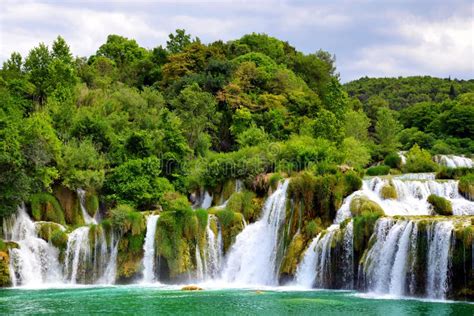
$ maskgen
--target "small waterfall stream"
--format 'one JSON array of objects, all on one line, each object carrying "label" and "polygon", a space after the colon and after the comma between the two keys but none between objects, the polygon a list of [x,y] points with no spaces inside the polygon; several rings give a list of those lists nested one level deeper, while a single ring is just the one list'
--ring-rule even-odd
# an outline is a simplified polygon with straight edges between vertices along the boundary
[{"label": "small waterfall stream", "polygon": [[276,285],[278,280],[277,275],[277,252],[279,237],[279,231],[285,218],[286,200],[286,196],[289,180],[286,180],[282,183],[280,183],[277,189],[266,201],[263,210],[261,218],[254,223],[247,225],[241,233],[237,236],[234,244],[231,248],[222,274],[223,280],[230,283],[264,285]]},{"label": "small waterfall stream", "polygon": [[81,189],[77,189],[77,193],[79,198],[81,211],[82,213],[83,218],[86,225],[95,224],[97,224],[97,222],[95,218],[91,217],[87,211],[86,204],[86,191]]},{"label": "small waterfall stream", "polygon": [[[216,216],[211,214],[208,219],[208,224],[206,230],[207,246],[206,251],[206,255],[204,277],[206,279],[217,279],[220,275],[223,259],[223,246],[222,233],[221,228],[217,220]],[[213,223],[217,229],[217,235],[213,230],[211,226]]]},{"label": "small waterfall stream", "polygon": [[4,238],[17,243],[19,248],[14,248],[9,250],[10,258],[10,269],[12,276],[13,286],[23,286],[36,287],[48,284],[60,283],[62,278],[61,267],[58,260],[59,252],[53,245],[38,237],[35,224],[30,218],[27,213],[24,205],[22,205],[15,216],[4,221],[3,226]]},{"label": "small waterfall stream", "polygon": [[157,224],[160,215],[149,215],[147,218],[147,224],[145,240],[143,248],[144,250],[143,264],[144,268],[143,273],[143,282],[147,283],[151,283],[156,280],[155,271],[155,236]]}]

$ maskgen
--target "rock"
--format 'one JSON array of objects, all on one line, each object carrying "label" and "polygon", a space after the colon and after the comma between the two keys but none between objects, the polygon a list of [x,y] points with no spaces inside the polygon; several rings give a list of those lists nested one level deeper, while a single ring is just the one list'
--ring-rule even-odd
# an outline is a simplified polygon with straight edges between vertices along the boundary
[{"label": "rock", "polygon": [[204,289],[196,285],[188,285],[181,288],[182,291],[200,291]]}]

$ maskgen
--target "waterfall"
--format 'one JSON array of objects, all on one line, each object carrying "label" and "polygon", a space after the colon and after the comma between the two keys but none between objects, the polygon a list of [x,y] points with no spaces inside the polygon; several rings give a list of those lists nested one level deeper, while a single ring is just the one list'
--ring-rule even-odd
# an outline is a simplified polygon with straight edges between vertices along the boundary
[{"label": "waterfall", "polygon": [[343,263],[344,261],[343,270],[343,284],[346,289],[353,289],[354,269],[354,262],[353,239],[353,221],[351,220],[347,225],[344,231],[343,240],[343,250],[344,258]]},{"label": "waterfall", "polygon": [[56,283],[60,282],[62,278],[60,265],[58,260],[59,252],[53,245],[38,237],[35,224],[30,218],[27,213],[24,204],[19,209],[16,215],[9,219],[4,220],[3,231],[5,239],[16,242],[20,248],[9,250],[10,260],[10,269],[13,286],[40,286],[47,283]]},{"label": "waterfall", "polygon": [[88,268],[87,264],[90,257],[90,251],[89,236],[90,226],[84,226],[75,230],[69,235],[65,259],[65,275],[67,283],[76,284],[78,278],[81,283],[86,283],[86,277]]},{"label": "waterfall", "polygon": [[212,195],[210,195],[208,191],[205,191],[204,197],[201,203],[200,208],[205,209],[207,209],[211,207],[213,198]]},{"label": "waterfall", "polygon": [[441,165],[445,166],[449,168],[462,168],[460,167],[468,168],[472,168],[474,167],[474,163],[472,159],[463,156],[449,155],[436,155],[434,158],[435,162],[436,162]]},{"label": "waterfall", "polygon": [[396,221],[384,218],[377,221],[375,231],[372,238],[375,238],[375,243],[369,251],[364,262],[364,271],[368,284],[369,290],[381,294],[389,294],[399,296],[407,294],[406,280],[413,272],[414,264],[410,264],[410,259],[415,260],[410,255],[411,249],[415,244],[411,240],[416,239],[416,222],[402,220]]},{"label": "waterfall", "polygon": [[[223,246],[222,233],[221,228],[215,215],[210,214],[208,220],[208,224],[206,230],[207,247],[206,252],[206,260],[204,276],[205,279],[213,279],[218,277],[220,273],[223,257]],[[217,229],[217,233],[216,235],[211,227],[211,223],[215,223]]]},{"label": "waterfall", "polygon": [[[72,232],[69,235],[64,261],[64,280],[66,283],[73,284],[79,283],[84,284],[98,283],[103,284],[110,284],[115,282],[116,259],[118,250],[118,241],[115,241],[114,232],[110,231],[110,241],[108,246],[102,226],[83,226],[76,229]],[[91,232],[91,227],[95,229]]]},{"label": "waterfall", "polygon": [[81,211],[83,216],[84,221],[86,225],[95,224],[97,224],[97,221],[92,217],[88,214],[86,206],[86,191],[81,189],[77,189],[77,193],[79,198]]},{"label": "waterfall", "polygon": [[143,264],[144,268],[143,275],[143,282],[150,283],[155,282],[155,235],[157,224],[160,215],[149,215],[147,218],[147,226],[145,240],[143,248],[144,252]]},{"label": "waterfall", "polygon": [[302,263],[297,267],[296,280],[296,284],[307,287],[315,286],[318,288],[322,288],[327,287],[330,283],[332,278],[331,265],[331,246],[333,239],[340,229],[339,225],[333,224],[324,232],[319,234],[311,243],[309,248],[305,253]]},{"label": "waterfall", "polygon": [[[416,287],[415,270],[417,264],[425,264],[416,262],[418,231],[418,222],[413,220],[399,220],[383,218],[377,221],[374,236],[375,242],[368,252],[364,262],[364,272],[369,290],[379,294],[388,294],[398,296],[410,294],[415,294]],[[426,267],[422,267],[426,272],[426,295],[431,298],[443,299],[448,289],[448,273],[450,264],[449,257],[453,227],[453,221],[442,220],[444,221],[434,221],[428,228],[428,244],[426,256],[427,260]]]},{"label": "waterfall", "polygon": [[428,241],[428,257],[427,290],[426,288],[427,296],[431,298],[444,299],[446,293],[448,289],[448,273],[450,261],[450,250],[452,233],[454,228],[452,221],[443,221],[441,222],[437,222],[432,225],[429,230]]},{"label": "waterfall", "polygon": [[196,244],[195,256],[196,258],[196,279],[199,280],[203,280],[204,278],[204,264],[205,264],[202,259],[200,248],[198,244]]},{"label": "waterfall", "polygon": [[306,251],[305,251],[303,259],[297,267],[295,278],[295,284],[308,288],[310,288],[314,286],[316,275],[316,268],[318,265],[319,256],[315,249],[318,244],[319,240],[320,240],[321,234],[317,234],[319,235],[313,239],[310,244]]},{"label": "waterfall", "polygon": [[[455,180],[438,181],[432,180],[423,181],[421,180],[400,180],[400,178],[386,179],[379,177],[374,177],[369,179],[364,179],[362,189],[353,193],[346,198],[337,213],[335,222],[340,223],[351,216],[350,208],[350,204],[353,198],[360,196],[364,196],[380,205],[383,209],[386,215],[392,216],[401,215],[408,216],[431,215],[431,207],[427,200],[429,195],[434,194],[446,198],[451,202],[453,210],[453,215],[474,215],[474,202],[468,200],[461,196],[458,191],[458,185],[459,181]],[[397,199],[383,199],[381,196],[381,190],[386,185],[393,185],[397,193]]]},{"label": "waterfall", "polygon": [[222,274],[224,280],[228,282],[233,282],[243,284],[276,285],[278,280],[277,273],[278,268],[277,263],[278,244],[280,227],[284,223],[286,207],[286,192],[290,181],[285,179],[284,183],[280,183],[277,189],[267,200],[264,206],[261,217],[257,222],[247,225],[241,233],[237,236],[234,244],[231,248],[227,258],[226,264]]}]

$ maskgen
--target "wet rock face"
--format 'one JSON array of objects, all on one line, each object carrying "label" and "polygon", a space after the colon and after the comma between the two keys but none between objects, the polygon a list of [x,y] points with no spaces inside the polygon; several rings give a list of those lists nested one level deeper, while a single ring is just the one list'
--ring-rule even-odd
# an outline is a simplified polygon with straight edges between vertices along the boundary
[{"label": "wet rock face", "polygon": [[6,287],[11,286],[11,279],[9,269],[9,256],[7,252],[1,251],[0,252],[0,287]]}]

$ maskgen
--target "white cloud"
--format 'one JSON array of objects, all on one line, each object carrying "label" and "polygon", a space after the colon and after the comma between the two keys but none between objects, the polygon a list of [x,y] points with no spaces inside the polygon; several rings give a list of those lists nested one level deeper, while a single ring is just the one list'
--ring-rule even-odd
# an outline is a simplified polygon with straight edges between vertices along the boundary
[{"label": "white cloud", "polygon": [[358,52],[358,56],[352,64],[346,64],[347,69],[374,76],[387,76],[429,74],[440,76],[446,76],[460,74],[474,74],[473,54],[474,36],[474,19],[470,17],[452,17],[442,20],[427,21],[418,17],[399,18],[393,30],[386,35],[392,37],[396,42],[380,45],[376,44],[361,48]]}]

